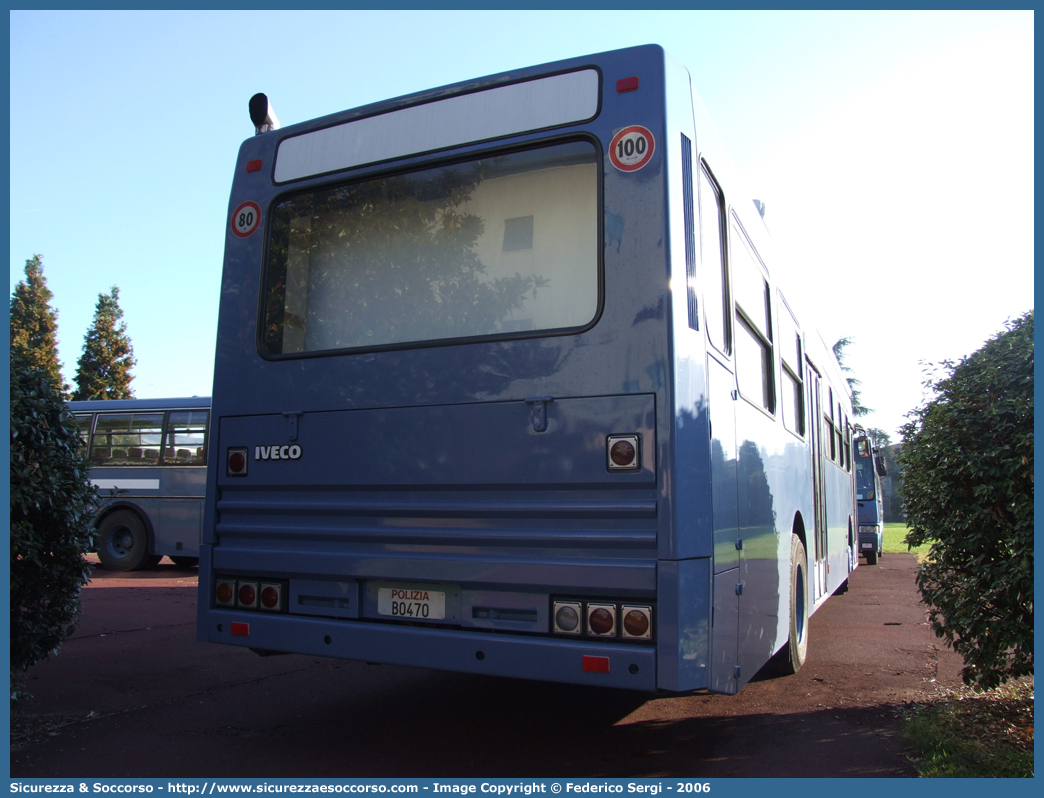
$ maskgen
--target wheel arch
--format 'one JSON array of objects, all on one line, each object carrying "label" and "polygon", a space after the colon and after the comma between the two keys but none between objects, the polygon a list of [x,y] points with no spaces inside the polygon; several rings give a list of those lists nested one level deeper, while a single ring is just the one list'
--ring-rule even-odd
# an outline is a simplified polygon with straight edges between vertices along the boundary
[{"label": "wheel arch", "polygon": [[796,535],[802,543],[806,553],[806,573],[808,569],[807,561],[809,549],[803,517],[800,511],[796,511],[794,517],[792,524],[792,535]]}]

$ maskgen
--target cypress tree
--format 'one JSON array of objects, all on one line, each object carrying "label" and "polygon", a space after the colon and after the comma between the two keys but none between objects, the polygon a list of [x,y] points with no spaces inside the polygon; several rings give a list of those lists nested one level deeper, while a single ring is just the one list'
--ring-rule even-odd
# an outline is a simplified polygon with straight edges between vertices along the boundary
[{"label": "cypress tree", "polygon": [[123,312],[118,303],[119,289],[114,285],[109,294],[102,292],[99,296],[93,321],[85,337],[83,351],[78,363],[77,373],[75,378],[77,387],[73,395],[73,400],[98,399],[120,399],[133,398],[130,369],[136,364],[130,339],[126,331],[126,324],[122,321]]},{"label": "cypress tree", "polygon": [[25,262],[25,279],[16,286],[10,305],[10,343],[12,355],[21,355],[19,362],[31,369],[37,369],[42,372],[55,390],[64,397],[69,389],[62,376],[56,344],[57,312],[49,304],[53,294],[48,288],[43,272],[42,257],[37,254]]}]

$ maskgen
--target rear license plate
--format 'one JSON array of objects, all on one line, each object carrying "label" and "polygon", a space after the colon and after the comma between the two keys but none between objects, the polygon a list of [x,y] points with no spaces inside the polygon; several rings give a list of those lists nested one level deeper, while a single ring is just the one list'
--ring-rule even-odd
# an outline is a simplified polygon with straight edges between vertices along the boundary
[{"label": "rear license plate", "polygon": [[862,546],[863,549],[872,549],[874,544],[872,543],[863,543]]},{"label": "rear license plate", "polygon": [[378,591],[378,615],[406,620],[441,620],[446,618],[445,593],[421,588],[399,587],[380,587]]}]

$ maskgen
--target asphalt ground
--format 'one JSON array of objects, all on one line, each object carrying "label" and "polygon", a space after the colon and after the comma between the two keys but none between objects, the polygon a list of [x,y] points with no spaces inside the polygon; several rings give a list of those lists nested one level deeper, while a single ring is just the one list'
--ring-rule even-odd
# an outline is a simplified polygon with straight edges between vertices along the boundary
[{"label": "asphalt ground", "polygon": [[795,676],[756,679],[737,695],[660,695],[458,674],[298,655],[262,658],[244,649],[195,642],[196,569],[179,568],[166,560],[150,571],[119,574],[98,569],[82,594],[83,616],[59,654],[29,670],[28,687],[33,696],[12,720],[11,777],[91,778],[516,777],[914,777],[898,719],[902,706],[959,684],[960,658],[933,636],[914,585],[915,556],[889,553],[875,566],[862,566],[850,577],[850,593],[832,598],[811,618],[809,655],[804,668]]}]

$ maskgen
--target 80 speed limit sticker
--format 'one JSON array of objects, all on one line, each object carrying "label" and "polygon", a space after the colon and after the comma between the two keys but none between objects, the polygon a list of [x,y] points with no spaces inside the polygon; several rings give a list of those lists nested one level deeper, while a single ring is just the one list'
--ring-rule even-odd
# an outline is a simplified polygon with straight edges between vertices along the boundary
[{"label": "80 speed limit sticker", "polygon": [[252,201],[247,201],[239,205],[232,214],[231,225],[232,232],[238,237],[243,238],[249,237],[258,229],[261,219],[261,210],[258,204]]},{"label": "80 speed limit sticker", "polygon": [[609,159],[617,169],[627,172],[637,171],[649,163],[655,150],[655,144],[653,135],[647,128],[637,125],[632,125],[622,129],[615,134],[609,145]]}]

